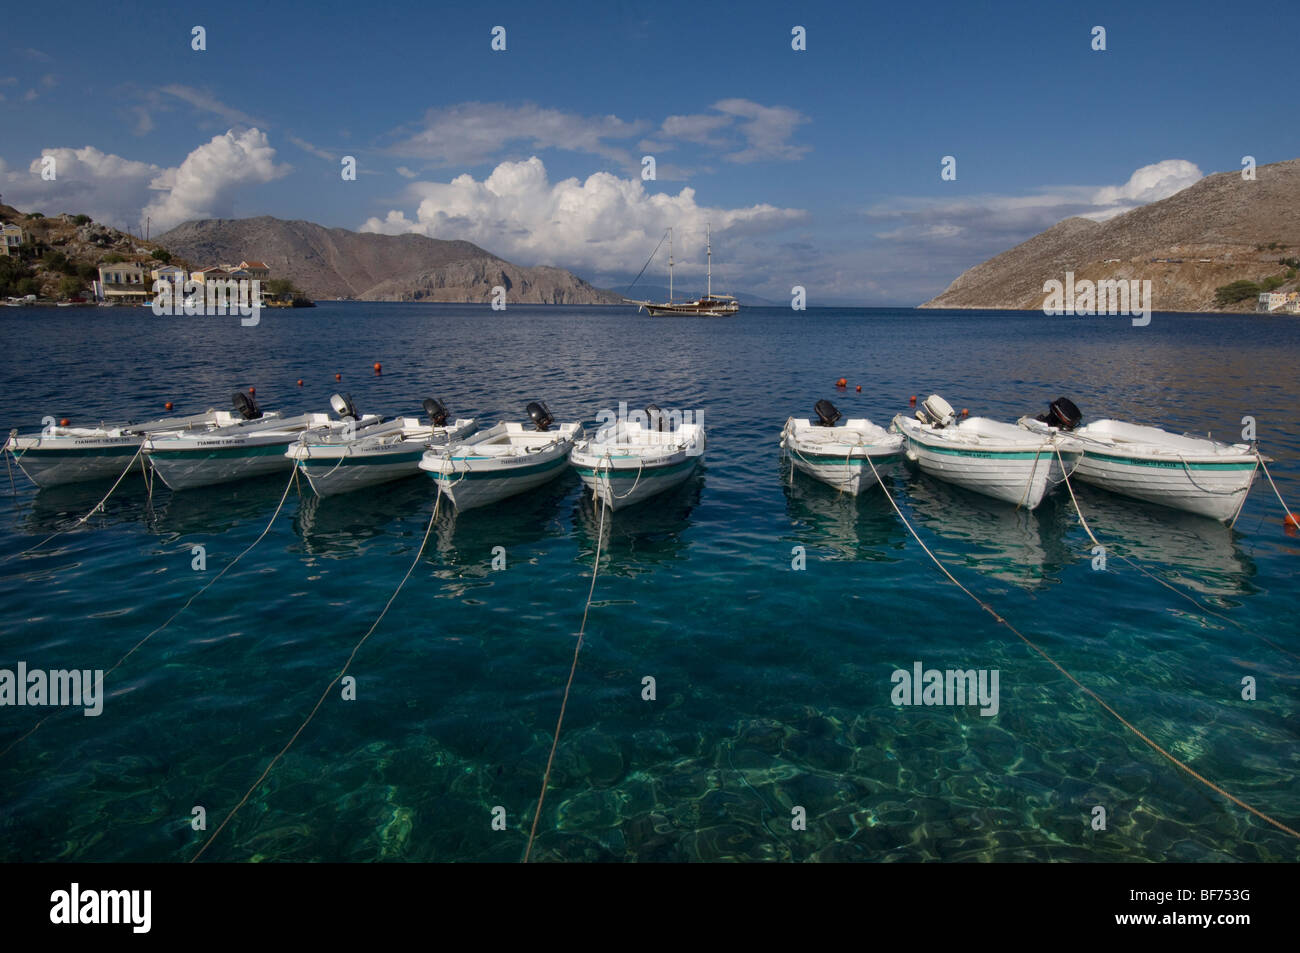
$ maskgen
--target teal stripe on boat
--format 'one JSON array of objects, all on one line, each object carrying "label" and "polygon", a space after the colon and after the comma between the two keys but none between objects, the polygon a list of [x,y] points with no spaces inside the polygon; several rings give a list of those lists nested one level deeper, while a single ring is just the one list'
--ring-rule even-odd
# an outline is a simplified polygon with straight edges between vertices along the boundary
[{"label": "teal stripe on boat", "polygon": [[35,447],[10,451],[21,457],[31,456],[40,457],[59,457],[67,459],[83,456],[97,457],[104,456],[130,456],[135,454],[139,448],[139,444],[127,444],[119,446],[86,448],[71,447],[57,448],[43,448]]},{"label": "teal stripe on boat", "polygon": [[458,482],[463,479],[469,480],[509,478],[519,476],[534,475],[564,466],[567,462],[567,455],[561,455],[549,461],[524,467],[515,467],[490,471],[469,471],[462,473],[445,474],[429,471],[432,478],[451,482]]},{"label": "teal stripe on boat", "polygon": [[156,450],[148,452],[150,456],[165,460],[188,460],[215,459],[279,455],[284,457],[288,442],[267,445],[212,448],[198,448],[178,450]]},{"label": "teal stripe on boat", "polygon": [[[930,452],[945,455],[975,458],[1015,460],[1054,459],[1055,453],[1052,448],[1046,447],[1041,451],[1003,451],[981,450],[963,450],[935,447],[918,441],[912,440],[916,445]],[[1063,457],[1067,458],[1078,455],[1078,451],[1061,451]]]},{"label": "teal stripe on boat", "polygon": [[422,447],[409,453],[395,453],[384,455],[356,456],[347,456],[340,458],[318,458],[298,459],[297,464],[305,470],[330,470],[336,466],[345,467],[363,465],[379,465],[418,462],[426,450]]},{"label": "teal stripe on boat", "polygon": [[1149,460],[1113,455],[1089,450],[1084,453],[1085,457],[1126,465],[1162,469],[1217,471],[1249,470],[1256,466],[1256,462],[1192,462],[1157,460]]},{"label": "teal stripe on boat", "polygon": [[[793,451],[796,459],[800,457],[807,461],[822,464],[837,464],[841,465],[858,464],[866,465],[866,457],[847,458],[843,455],[833,455]],[[895,461],[903,454],[900,450],[899,452],[882,455],[873,455],[870,459],[877,463],[887,463]]]},{"label": "teal stripe on boat", "polygon": [[578,474],[584,477],[597,476],[618,480],[622,479],[633,480],[639,476],[648,477],[670,475],[695,466],[698,462],[698,458],[692,458],[677,464],[661,468],[655,467],[640,469],[627,469],[612,472],[606,469],[601,469],[598,474],[595,469],[584,467],[575,467]]}]

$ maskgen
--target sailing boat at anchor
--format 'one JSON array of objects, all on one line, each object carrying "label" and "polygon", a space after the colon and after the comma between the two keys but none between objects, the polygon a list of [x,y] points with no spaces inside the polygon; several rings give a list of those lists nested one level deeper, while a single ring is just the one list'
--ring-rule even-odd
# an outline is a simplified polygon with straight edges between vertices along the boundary
[{"label": "sailing boat at anchor", "polygon": [[728,316],[737,314],[740,307],[738,301],[731,295],[714,295],[711,290],[711,222],[706,228],[707,280],[706,295],[695,300],[677,302],[673,300],[673,285],[672,274],[674,263],[672,252],[672,229],[668,228],[669,256],[669,301],[660,303],[625,299],[631,304],[638,304],[638,312],[643,308],[652,316]]}]

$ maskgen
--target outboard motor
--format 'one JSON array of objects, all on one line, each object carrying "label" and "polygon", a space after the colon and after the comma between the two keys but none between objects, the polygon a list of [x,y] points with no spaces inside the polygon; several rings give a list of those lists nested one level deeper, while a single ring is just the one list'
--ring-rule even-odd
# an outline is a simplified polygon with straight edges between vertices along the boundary
[{"label": "outboard motor", "polygon": [[828,400],[824,399],[819,399],[814,408],[818,418],[817,425],[825,427],[833,427],[838,420],[843,416],[834,405]]},{"label": "outboard motor", "polygon": [[262,411],[252,396],[241,391],[233,394],[232,401],[235,413],[245,420],[254,420],[262,417]]},{"label": "outboard motor", "polygon": [[1075,404],[1067,398],[1061,397],[1050,403],[1047,413],[1040,415],[1035,419],[1052,427],[1065,431],[1072,431],[1081,423],[1083,416]]},{"label": "outboard motor", "polygon": [[651,428],[659,432],[663,432],[664,428],[664,413],[656,404],[652,403],[647,405],[645,411],[648,416]]},{"label": "outboard motor", "polygon": [[449,415],[446,407],[439,400],[432,398],[427,398],[422,401],[422,406],[430,421],[433,427],[440,427],[445,426]]},{"label": "outboard motor", "polygon": [[345,419],[350,418],[354,420],[359,420],[360,416],[351,398],[350,394],[346,396],[335,394],[330,399],[330,404],[340,418]]},{"label": "outboard motor", "polygon": [[526,412],[538,431],[544,432],[549,429],[554,419],[543,401],[533,401],[526,406]]},{"label": "outboard motor", "polygon": [[931,395],[921,404],[921,408],[915,414],[916,419],[939,430],[952,424],[957,420],[954,410],[940,395]]}]

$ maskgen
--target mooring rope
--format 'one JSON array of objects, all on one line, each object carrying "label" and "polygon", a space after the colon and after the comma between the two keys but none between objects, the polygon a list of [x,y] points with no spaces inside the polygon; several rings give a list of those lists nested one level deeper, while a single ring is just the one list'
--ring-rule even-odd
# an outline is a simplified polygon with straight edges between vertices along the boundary
[{"label": "mooring rope", "polygon": [[[1147,745],[1192,777],[1235,804],[1295,838],[1300,839],[1299,832],[1255,808],[1203,776],[1159,745],[1121,715],[1094,691],[1083,684],[1042,649],[955,578],[952,574],[924,543],[894,501],[892,494],[885,493],[897,515],[922,549],[949,580],[998,622],[1005,626],[1027,645]],[[868,458],[869,465],[876,471],[874,463]]]},{"label": "mooring rope", "polygon": [[346,675],[359,650],[378,627],[414,571],[420,560],[437,519],[443,492],[439,486],[430,520],[415,555],[408,569],[375,621],[356,644],[344,665],[324,690],[306,718],[294,732],[282,749],[275,755],[262,773],[189,861],[191,863],[197,861],[248,800],[256,789],[269,775],[275,766],[284,756],[313,719],[332,690]]},{"label": "mooring rope", "polygon": [[521,862],[526,864],[529,860],[541,813],[555,754],[583,640],[599,568],[603,540],[606,506],[600,499],[598,494],[593,493],[594,503],[600,510],[600,519],[590,587],[564,693],[551,748],[549,753],[537,806],[531,827],[525,852]]},{"label": "mooring rope", "polygon": [[1284,516],[1284,521],[1293,514],[1281,496],[1261,454],[1256,448],[1255,453],[1257,464],[1263,471],[1280,504],[1283,508]]},{"label": "mooring rope", "polygon": [[40,548],[57,536],[75,529],[82,525],[98,512],[100,512],[103,506],[135,464],[143,452],[144,448],[144,440],[142,440],[135,454],[104,497],[84,516],[71,526],[54,532],[31,548],[6,557],[6,560],[26,555]]},{"label": "mooring rope", "polygon": [[[198,591],[194,594],[161,625],[150,632],[129,649],[113,666],[104,672],[102,679],[104,680],[115,671],[133,654],[154,636],[165,629],[201,595],[211,587],[262,540],[270,530],[283,506],[289,491],[296,481],[296,468],[295,468],[271,518],[257,539],[238,555]],[[59,712],[54,712],[39,720],[31,729],[0,751],[0,758],[4,757],[12,748],[35,732],[47,719]]]}]

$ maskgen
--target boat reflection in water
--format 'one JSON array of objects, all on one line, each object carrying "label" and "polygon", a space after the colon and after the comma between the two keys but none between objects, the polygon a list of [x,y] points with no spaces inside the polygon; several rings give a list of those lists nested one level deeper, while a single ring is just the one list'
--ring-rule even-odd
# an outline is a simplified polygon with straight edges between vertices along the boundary
[{"label": "boat reflection in water", "polygon": [[[655,567],[684,559],[689,544],[685,535],[690,525],[690,514],[699,503],[705,479],[705,467],[702,463],[693,475],[681,484],[626,509],[614,510],[606,508],[604,515],[604,539],[601,545],[601,574],[632,576],[651,571]],[[590,493],[584,490],[575,502],[572,513],[572,527],[579,546],[578,560],[589,567],[596,544],[602,516]]]},{"label": "boat reflection in water", "polygon": [[[112,486],[111,481],[66,484],[37,489],[32,496],[32,504],[21,520],[22,531],[43,538],[53,533],[76,529],[79,520],[101,501]],[[124,480],[104,504],[103,510],[94,514],[81,528],[86,530],[146,521],[149,514],[148,496],[142,480],[138,476]],[[41,540],[33,539],[24,545],[30,546]]]},{"label": "boat reflection in water", "polygon": [[[882,485],[858,496],[839,491],[799,471],[787,461],[783,465],[783,480],[787,514],[795,524],[795,532],[785,540],[821,552],[830,551],[830,558],[885,562],[901,560],[907,534],[885,494],[896,494],[898,465],[877,465]],[[867,477],[874,481],[874,474]]]},{"label": "boat reflection in water", "polygon": [[1063,502],[1060,493],[1049,493],[1037,509],[1032,511],[915,473],[907,483],[905,496],[912,512],[912,521],[920,533],[938,535],[944,542],[933,542],[927,538],[926,543],[946,566],[955,570],[964,565],[990,577],[1028,589],[1037,589],[1059,581],[1060,569],[1083,556],[1070,550],[1065,539],[1073,515],[1067,500]]},{"label": "boat reflection in water", "polygon": [[318,496],[305,488],[292,523],[307,555],[331,558],[344,558],[365,554],[375,542],[385,551],[392,548],[393,540],[384,541],[384,537],[399,537],[417,546],[427,524],[431,493],[427,481],[416,475],[367,490],[325,497]]},{"label": "boat reflection in water", "polygon": [[[1076,483],[1074,489],[1084,516],[1097,539],[1106,547],[1131,558],[1134,562],[1168,582],[1200,594],[1218,597],[1246,594],[1253,591],[1250,580],[1256,573],[1254,562],[1240,548],[1236,531],[1215,519],[1159,506],[1155,506]],[[1128,571],[1122,562],[1115,569]]]}]

